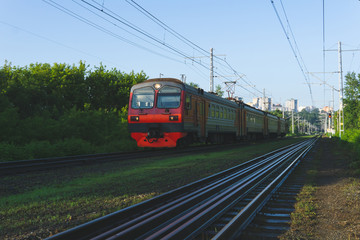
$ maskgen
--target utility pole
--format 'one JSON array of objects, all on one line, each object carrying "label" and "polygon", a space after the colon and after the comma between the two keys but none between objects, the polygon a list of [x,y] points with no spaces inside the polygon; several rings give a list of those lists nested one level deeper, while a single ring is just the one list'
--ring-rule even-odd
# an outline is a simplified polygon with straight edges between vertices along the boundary
[{"label": "utility pole", "polygon": [[266,98],[265,91],[265,87],[263,90],[263,110],[266,111],[268,110],[267,103],[268,105]]},{"label": "utility pole", "polygon": [[339,134],[340,139],[343,132],[344,134],[344,124],[343,97],[343,80],[342,61],[342,52],[347,51],[360,51],[360,49],[342,50],[341,43],[341,41],[339,41],[338,44],[338,49],[324,50],[327,51],[336,51],[338,52],[339,66],[339,102],[338,121],[338,125],[337,127]]},{"label": "utility pole", "polygon": [[298,133],[300,133],[300,117],[298,112],[297,116],[298,122]]},{"label": "utility pole", "polygon": [[[213,48],[211,48],[210,51],[210,91],[208,92],[214,92],[214,67],[213,56],[214,58],[213,52]],[[208,54],[207,56],[188,57],[185,57],[185,59],[189,59],[202,58],[209,58]],[[214,55],[217,56],[227,56],[223,54],[221,55]]]},{"label": "utility pole", "polygon": [[180,74],[181,78],[181,81],[184,83],[186,83],[186,75],[184,74]]},{"label": "utility pole", "polygon": [[214,92],[214,80],[213,65],[213,48],[211,48],[210,51],[210,92]]},{"label": "utility pole", "polygon": [[339,90],[340,88],[339,97],[339,125],[339,136],[341,140],[342,131],[343,133],[344,131],[344,120],[343,101],[343,80],[342,61],[342,56],[341,43],[339,40],[338,45],[339,64]]},{"label": "utility pole", "polygon": [[292,134],[294,134],[294,113],[292,109]]}]

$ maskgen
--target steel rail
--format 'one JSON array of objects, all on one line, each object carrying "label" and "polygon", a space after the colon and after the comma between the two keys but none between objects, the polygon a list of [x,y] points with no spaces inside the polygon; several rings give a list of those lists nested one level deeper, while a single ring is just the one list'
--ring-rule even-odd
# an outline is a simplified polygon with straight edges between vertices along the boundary
[{"label": "steel rail", "polygon": [[[299,150],[300,149],[295,149],[276,160],[258,171],[251,174],[245,179],[233,185],[228,189],[210,199],[193,210],[145,239],[186,239],[187,237],[200,230],[202,226],[208,224],[208,219],[213,219],[229,208],[238,201],[245,197],[249,192],[259,186],[273,171],[287,160],[287,158]],[[108,239],[115,239],[119,236],[117,234],[116,237]]]},{"label": "steel rail", "polygon": [[230,175],[213,182],[200,189],[194,191],[176,199],[175,200],[160,207],[123,224],[105,233],[98,236],[93,239],[104,239],[112,235],[116,234],[116,237],[130,238],[134,238],[139,228],[143,231],[150,230],[158,225],[159,222],[163,219],[171,219],[183,211],[183,209],[187,209],[197,205],[202,199],[207,199],[209,198],[227,186],[242,180],[242,178],[248,178],[248,175],[263,167],[279,155],[278,153],[245,168]]},{"label": "steel rail", "polygon": [[[210,216],[216,209],[222,212],[235,202],[244,197],[249,192],[257,186],[261,184],[276,166],[283,165],[286,158],[278,156],[284,153],[288,155],[297,152],[307,144],[308,140],[298,144],[294,144],[274,151],[232,168],[180,188],[133,206],[116,212],[84,224],[51,237],[48,239],[132,239],[149,237],[149,239],[162,237],[169,238],[174,238],[183,237],[184,230],[192,225],[198,229],[185,230],[188,232],[198,232],[203,226],[207,219],[213,219],[217,217]],[[185,217],[191,217],[190,220],[185,220]]]},{"label": "steel rail", "polygon": [[255,216],[257,212],[261,210],[261,209],[270,198],[272,194],[276,191],[287,178],[299,163],[299,159],[306,155],[314,145],[318,138],[317,138],[303,151],[291,162],[288,167],[284,170],[269,184],[248,204],[224,227],[212,238],[213,240],[230,239],[237,239],[241,233],[251,221]]},{"label": "steel rail", "polygon": [[[4,162],[0,162],[0,173],[2,176],[15,174],[20,173],[32,172],[42,170],[48,169],[52,169],[56,167],[65,167],[69,166],[94,163],[114,161],[117,160],[121,161],[124,160],[138,158],[148,158],[150,153],[156,156],[166,156],[178,154],[189,154],[195,152],[208,150],[209,151],[216,151],[217,146],[196,146],[183,149],[176,149],[175,151],[172,149],[154,149],[141,151],[129,152],[108,153],[71,156],[50,158],[46,158],[27,160],[21,160]],[[230,144],[225,147],[231,147],[235,145]]]}]

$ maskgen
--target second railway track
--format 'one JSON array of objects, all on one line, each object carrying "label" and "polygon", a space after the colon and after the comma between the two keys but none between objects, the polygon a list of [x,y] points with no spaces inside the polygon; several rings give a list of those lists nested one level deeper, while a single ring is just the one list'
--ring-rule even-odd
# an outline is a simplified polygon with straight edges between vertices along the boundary
[{"label": "second railway track", "polygon": [[211,239],[230,239],[238,236],[276,190],[285,180],[297,165],[303,156],[309,151],[317,140],[313,138],[272,152],[222,172],[159,196],[144,202],[97,219],[51,237],[50,239]]},{"label": "second railway track", "polygon": [[153,156],[155,152],[157,156],[167,156],[185,154],[190,154],[202,152],[209,152],[216,151],[220,149],[222,150],[225,148],[231,148],[235,146],[239,146],[240,142],[235,144],[222,145],[202,146],[198,146],[190,147],[183,149],[155,149],[142,151],[99,154],[85,155],[38,159],[3,162],[0,162],[0,172],[1,176],[34,172],[38,171],[55,169],[56,168],[65,167],[88,164],[105,162],[116,161],[121,161],[129,159],[144,158],[149,158],[149,153]]}]

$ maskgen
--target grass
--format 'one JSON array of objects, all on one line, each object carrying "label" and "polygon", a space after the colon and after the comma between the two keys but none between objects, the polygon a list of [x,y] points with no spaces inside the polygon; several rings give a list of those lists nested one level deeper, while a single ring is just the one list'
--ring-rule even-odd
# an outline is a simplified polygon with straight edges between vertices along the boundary
[{"label": "grass", "polygon": [[318,170],[322,155],[323,155],[323,150],[321,147],[316,153],[315,157],[312,160],[312,164],[306,172],[306,183],[298,194],[296,198],[296,202],[294,206],[294,210],[291,214],[291,220],[290,229],[284,234],[279,237],[283,240],[292,239],[312,239],[312,232],[313,228],[316,224],[316,211],[317,207],[316,200],[314,196],[316,192],[317,188],[315,181],[318,174]]},{"label": "grass", "polygon": [[283,140],[242,146],[237,149],[223,151],[212,153],[196,154],[189,156],[157,159],[159,158],[138,159],[88,166],[76,167],[35,174],[2,178],[0,185],[0,238],[9,239],[44,238],[56,233],[145,200],[165,192],[231,167],[282,146],[301,140],[301,137]]}]

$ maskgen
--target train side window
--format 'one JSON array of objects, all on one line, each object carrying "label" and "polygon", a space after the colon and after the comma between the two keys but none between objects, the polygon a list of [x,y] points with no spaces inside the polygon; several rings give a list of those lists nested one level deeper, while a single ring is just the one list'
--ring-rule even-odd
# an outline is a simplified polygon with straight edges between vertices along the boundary
[{"label": "train side window", "polygon": [[220,110],[220,119],[224,118],[223,117],[223,107],[221,107]]},{"label": "train side window", "polygon": [[216,111],[215,115],[217,115],[214,117],[219,118],[219,106],[216,106]]},{"label": "train side window", "polygon": [[191,108],[191,95],[186,95],[186,97],[184,98],[186,98],[185,102],[186,106],[185,106],[187,110],[190,110]]},{"label": "train side window", "polygon": [[228,119],[228,116],[227,111],[228,111],[226,107],[224,110],[224,119]]},{"label": "train side window", "polygon": [[211,108],[211,117],[214,118],[215,118],[215,107],[212,103]]}]

